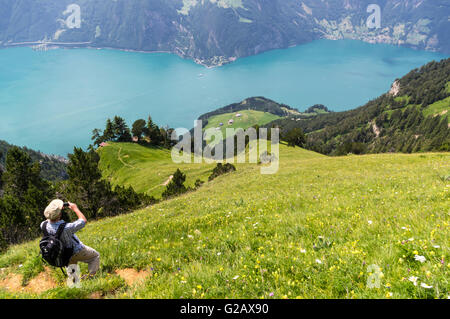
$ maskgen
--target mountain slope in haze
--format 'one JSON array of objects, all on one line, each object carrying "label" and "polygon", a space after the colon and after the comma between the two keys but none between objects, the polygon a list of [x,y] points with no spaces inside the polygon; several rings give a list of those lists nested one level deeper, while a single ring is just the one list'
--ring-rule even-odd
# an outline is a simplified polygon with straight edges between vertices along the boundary
[{"label": "mountain slope in haze", "polygon": [[147,51],[168,51],[209,66],[219,65],[246,56],[257,54],[268,50],[293,46],[317,39],[356,39],[374,43],[388,43],[416,48],[450,53],[449,19],[450,5],[447,0],[389,0],[377,1],[381,8],[381,28],[368,29],[366,21],[372,13],[366,11],[372,0],[273,0],[269,1],[251,0],[80,0],[0,0],[0,46],[10,46],[39,41],[79,46],[107,47]]},{"label": "mountain slope in haze", "polygon": [[450,59],[446,59],[439,62],[432,62],[420,68],[412,71],[394,83],[390,92],[385,94],[361,107],[350,111],[322,114],[309,119],[297,119],[293,116],[271,122],[267,126],[275,125],[286,131],[299,126],[307,135],[307,148],[325,154],[339,155],[353,153],[403,152],[407,153],[423,151],[450,151],[450,128],[449,124],[450,98]]}]

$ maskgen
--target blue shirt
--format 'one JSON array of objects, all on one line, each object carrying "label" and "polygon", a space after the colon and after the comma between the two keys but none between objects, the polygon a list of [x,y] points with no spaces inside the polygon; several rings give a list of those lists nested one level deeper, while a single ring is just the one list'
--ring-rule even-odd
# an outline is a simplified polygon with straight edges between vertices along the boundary
[{"label": "blue shirt", "polygon": [[[86,222],[82,219],[78,219],[78,220],[72,223],[67,223],[62,234],[60,238],[65,247],[69,248],[73,247],[73,254],[77,253],[85,247],[84,245],[75,234],[76,232],[80,230],[85,226]],[[47,232],[52,235],[56,234],[58,228],[65,220],[61,220],[52,224],[49,220],[47,226]],[[42,230],[42,228],[44,221],[40,226]]]}]

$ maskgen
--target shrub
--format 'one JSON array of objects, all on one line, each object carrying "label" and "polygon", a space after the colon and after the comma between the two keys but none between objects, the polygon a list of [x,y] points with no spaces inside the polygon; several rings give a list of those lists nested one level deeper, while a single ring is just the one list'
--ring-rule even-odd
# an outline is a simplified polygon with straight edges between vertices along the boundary
[{"label": "shrub", "polygon": [[208,180],[211,181],[217,177],[224,174],[231,172],[236,171],[236,170],[235,166],[229,163],[226,163],[224,166],[222,163],[218,163],[216,167],[214,169],[212,173],[209,177]]},{"label": "shrub", "polygon": [[173,178],[167,186],[165,191],[163,192],[162,196],[163,198],[167,198],[182,194],[187,192],[188,190],[184,184],[184,183],[186,179],[186,175],[183,173],[178,169],[176,169],[178,170],[174,173]]}]

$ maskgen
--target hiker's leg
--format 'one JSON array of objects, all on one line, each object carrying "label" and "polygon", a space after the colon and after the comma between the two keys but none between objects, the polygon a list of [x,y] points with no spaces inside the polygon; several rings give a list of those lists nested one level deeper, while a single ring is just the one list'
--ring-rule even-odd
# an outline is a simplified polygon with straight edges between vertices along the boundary
[{"label": "hiker's leg", "polygon": [[88,252],[89,259],[85,261],[88,265],[89,274],[94,276],[99,269],[100,263],[100,254],[94,249],[90,247],[86,246],[86,250],[87,249],[89,253]]},{"label": "hiker's leg", "polygon": [[81,250],[77,253],[78,254],[73,255],[69,263],[71,264],[79,262],[89,263],[88,264],[89,275],[93,275],[98,271],[100,262],[100,255],[97,251],[90,247],[86,246]]}]

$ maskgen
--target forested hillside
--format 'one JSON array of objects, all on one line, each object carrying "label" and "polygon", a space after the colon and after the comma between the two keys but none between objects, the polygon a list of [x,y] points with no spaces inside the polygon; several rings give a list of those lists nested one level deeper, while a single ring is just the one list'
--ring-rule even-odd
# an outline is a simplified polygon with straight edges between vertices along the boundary
[{"label": "forested hillside", "polygon": [[395,82],[390,92],[385,94],[361,107],[350,111],[322,114],[309,119],[300,119],[293,116],[271,122],[267,126],[277,125],[285,132],[297,127],[301,128],[307,135],[306,148],[325,154],[340,155],[350,153],[359,153],[401,152],[406,153],[425,151],[448,151],[450,147],[449,111],[450,107],[450,59],[446,59],[439,62],[432,62],[418,69],[413,70],[405,76]]},{"label": "forested hillside", "polygon": [[[41,177],[47,180],[52,181],[56,181],[66,179],[68,176],[66,172],[68,160],[64,158],[57,156],[47,155],[37,151],[32,150],[28,148],[24,147],[23,150],[30,156],[32,161],[40,163],[41,171]],[[8,150],[14,146],[4,141],[0,140],[0,170],[4,169],[7,154]]]}]

